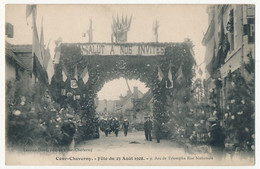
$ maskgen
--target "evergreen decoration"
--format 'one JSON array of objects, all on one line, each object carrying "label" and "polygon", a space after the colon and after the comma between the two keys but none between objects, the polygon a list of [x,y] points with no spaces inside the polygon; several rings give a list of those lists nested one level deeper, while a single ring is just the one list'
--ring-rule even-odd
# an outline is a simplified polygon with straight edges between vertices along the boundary
[{"label": "evergreen decoration", "polygon": [[[255,104],[254,100],[255,96],[255,92],[254,87],[255,87],[254,78],[250,78],[248,82],[242,74],[241,75],[242,70],[238,70],[232,73],[229,73],[227,82],[228,92],[228,96],[226,102],[226,110],[224,116],[225,125],[224,127],[226,136],[227,136],[226,142],[235,144],[238,147],[245,150],[250,150],[248,151],[254,150],[254,143],[255,123]],[[248,75],[254,77],[254,72],[253,70],[254,66],[254,62],[250,62],[244,67],[246,67],[245,71],[247,71]]]},{"label": "evergreen decoration", "polygon": [[[95,137],[95,131],[92,131],[94,125],[94,129],[96,125],[92,122],[95,118],[95,113],[96,106],[94,100],[97,94],[102,88],[105,83],[111,80],[120,78],[121,77],[129,79],[137,79],[146,84],[146,86],[152,90],[153,98],[153,117],[156,122],[155,124],[161,125],[169,121],[169,116],[165,106],[167,96],[172,94],[173,91],[179,91],[186,93],[185,89],[191,86],[192,82],[191,80],[194,76],[193,66],[195,65],[195,61],[191,52],[192,50],[192,44],[190,40],[188,40],[183,43],[160,43],[159,45],[166,47],[164,56],[104,56],[100,55],[86,56],[81,56],[79,45],[73,44],[62,44],[61,49],[61,64],[56,66],[55,74],[51,84],[53,91],[55,91],[55,101],[61,104],[71,104],[74,109],[80,111],[80,118],[83,119],[85,127],[81,127],[85,136],[81,139],[87,139],[90,137]],[[74,70],[76,64],[77,66],[77,70],[80,75],[86,66],[88,67],[89,79],[85,85],[82,79],[78,79],[78,89],[71,89],[69,83],[75,74]],[[182,65],[183,81],[179,82],[175,79],[173,79],[175,88],[170,89],[166,89],[166,82],[169,69],[169,63],[172,63],[171,71],[173,75],[176,75],[180,65]],[[76,95],[77,92],[81,96],[79,100],[76,101],[71,98],[61,95],[61,91],[63,89]],[[63,82],[61,74],[63,65],[68,72],[68,77],[66,82]],[[159,81],[157,75],[158,75],[157,68],[159,65],[165,77],[162,81]],[[181,101],[187,102],[189,97],[188,95]],[[159,44],[151,43],[149,45],[157,45]],[[124,44],[128,46],[133,44]]]}]

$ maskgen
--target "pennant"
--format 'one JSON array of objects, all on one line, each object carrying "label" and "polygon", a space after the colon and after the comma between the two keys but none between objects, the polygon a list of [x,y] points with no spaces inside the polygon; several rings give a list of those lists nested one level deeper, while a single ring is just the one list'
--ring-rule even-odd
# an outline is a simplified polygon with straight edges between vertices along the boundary
[{"label": "pennant", "polygon": [[86,66],[81,75],[80,74],[80,78],[84,81],[83,82],[86,84],[89,78],[89,74],[88,71],[87,66]]},{"label": "pennant", "polygon": [[172,76],[171,65],[168,72],[168,78],[166,82],[166,88],[173,88],[173,80]]},{"label": "pennant", "polygon": [[158,77],[159,81],[163,81],[162,80],[164,77],[163,73],[159,66],[158,67]]},{"label": "pennant", "polygon": [[75,66],[75,70],[74,75],[75,73],[74,77],[78,82],[78,76],[77,65]]},{"label": "pennant", "polygon": [[45,59],[44,61],[47,63],[44,65],[44,67],[47,72],[49,83],[50,84],[51,84],[51,80],[54,74],[54,67],[53,62],[51,58],[49,47],[48,46],[45,52],[45,56],[44,60]]}]

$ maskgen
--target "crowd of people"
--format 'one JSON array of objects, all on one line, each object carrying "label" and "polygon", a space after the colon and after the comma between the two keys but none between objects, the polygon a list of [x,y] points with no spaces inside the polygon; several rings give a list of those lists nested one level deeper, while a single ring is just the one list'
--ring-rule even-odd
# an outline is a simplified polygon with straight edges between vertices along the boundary
[{"label": "crowd of people", "polygon": [[[101,118],[99,123],[100,129],[101,131],[105,133],[106,137],[107,136],[112,133],[114,132],[117,137],[120,129],[120,124],[119,120],[115,117],[111,117],[113,118],[105,118],[107,119]],[[127,119],[125,119],[122,125],[122,127],[124,131],[124,135],[127,136],[128,131],[129,123]]]}]

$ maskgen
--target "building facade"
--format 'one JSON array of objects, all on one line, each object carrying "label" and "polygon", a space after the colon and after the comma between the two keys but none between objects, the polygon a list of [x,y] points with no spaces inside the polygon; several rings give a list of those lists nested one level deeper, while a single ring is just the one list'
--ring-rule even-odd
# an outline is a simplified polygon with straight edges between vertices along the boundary
[{"label": "building facade", "polygon": [[237,5],[236,3],[231,5],[209,5],[207,9],[209,26],[201,43],[206,47],[205,62],[206,66],[205,93],[208,102],[213,108],[211,114],[214,115],[214,108],[218,113],[218,117],[222,117],[227,108],[227,98],[229,94],[230,84],[230,76],[238,74],[242,76],[248,81],[254,77],[248,76],[248,71],[246,70],[246,66],[251,60],[255,58],[255,6],[247,4]]}]

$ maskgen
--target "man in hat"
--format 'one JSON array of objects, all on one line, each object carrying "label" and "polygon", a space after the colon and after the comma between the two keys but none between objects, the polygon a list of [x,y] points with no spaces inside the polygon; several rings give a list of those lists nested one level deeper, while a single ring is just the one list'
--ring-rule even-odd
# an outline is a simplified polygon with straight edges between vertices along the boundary
[{"label": "man in hat", "polygon": [[147,141],[152,141],[151,133],[152,127],[152,122],[150,118],[151,117],[145,117],[146,120],[144,124],[145,137]]},{"label": "man in hat", "polygon": [[123,125],[122,126],[124,130],[124,135],[127,136],[128,131],[129,123],[128,119],[124,119]]}]

